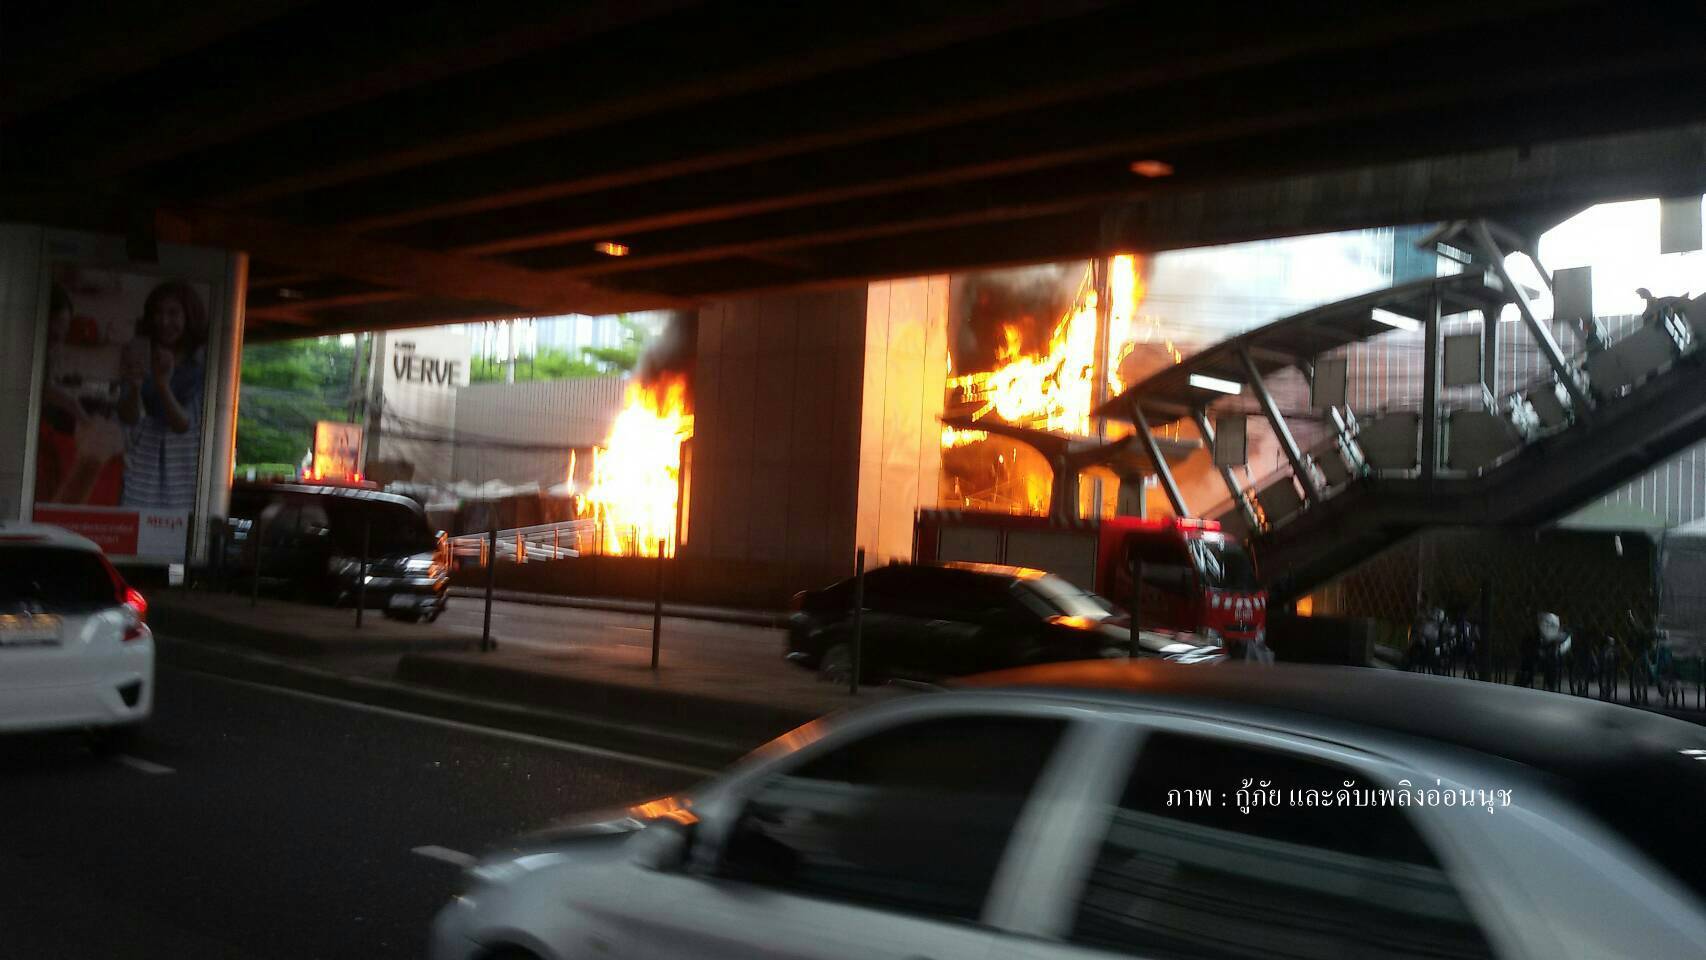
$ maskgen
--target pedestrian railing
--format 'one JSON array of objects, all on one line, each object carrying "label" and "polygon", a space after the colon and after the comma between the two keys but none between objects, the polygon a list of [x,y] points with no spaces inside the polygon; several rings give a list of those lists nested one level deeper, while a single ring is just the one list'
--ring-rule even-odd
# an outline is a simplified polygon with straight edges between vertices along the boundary
[{"label": "pedestrian railing", "polygon": [[[495,537],[497,560],[522,563],[572,558],[594,551],[597,535],[597,522],[588,518],[499,530]],[[459,564],[487,565],[491,558],[494,536],[489,532],[461,535],[450,539],[449,552]]]}]

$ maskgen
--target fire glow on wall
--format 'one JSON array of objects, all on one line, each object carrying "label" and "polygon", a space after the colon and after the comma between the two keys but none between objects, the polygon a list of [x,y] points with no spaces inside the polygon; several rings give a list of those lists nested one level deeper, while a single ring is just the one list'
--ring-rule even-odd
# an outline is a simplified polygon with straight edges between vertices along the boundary
[{"label": "fire glow on wall", "polygon": [[687,376],[671,371],[649,381],[637,380],[629,385],[625,402],[603,447],[595,449],[592,482],[584,498],[583,516],[596,520],[599,552],[609,555],[658,556],[674,556],[677,545],[677,518],[682,487],[682,448],[693,432],[693,417],[689,410]]}]

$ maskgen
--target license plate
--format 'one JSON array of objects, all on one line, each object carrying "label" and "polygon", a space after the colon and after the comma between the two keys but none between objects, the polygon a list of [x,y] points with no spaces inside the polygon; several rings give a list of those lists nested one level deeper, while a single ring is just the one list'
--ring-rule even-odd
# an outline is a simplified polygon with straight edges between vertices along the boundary
[{"label": "license plate", "polygon": [[62,620],[57,615],[45,614],[30,616],[0,615],[0,646],[26,646],[57,645],[61,640]]},{"label": "license plate", "polygon": [[388,605],[389,609],[413,609],[417,604],[417,598],[408,594],[392,594],[388,601]]}]

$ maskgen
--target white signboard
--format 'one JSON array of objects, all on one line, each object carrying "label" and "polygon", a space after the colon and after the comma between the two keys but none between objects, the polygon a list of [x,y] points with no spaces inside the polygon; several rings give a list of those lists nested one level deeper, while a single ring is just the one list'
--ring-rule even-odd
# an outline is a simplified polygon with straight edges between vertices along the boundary
[{"label": "white signboard", "polygon": [[416,481],[451,480],[453,464],[453,444],[456,389],[469,384],[471,342],[465,333],[444,328],[392,331],[384,335],[382,418],[379,426],[377,451],[370,452],[369,459],[412,463]]}]

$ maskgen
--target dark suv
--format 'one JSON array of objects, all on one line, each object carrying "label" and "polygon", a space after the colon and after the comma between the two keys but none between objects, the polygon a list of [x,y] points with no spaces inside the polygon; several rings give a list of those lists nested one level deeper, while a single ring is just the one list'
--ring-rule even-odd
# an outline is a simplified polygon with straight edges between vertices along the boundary
[{"label": "dark suv", "polygon": [[229,526],[231,537],[227,553],[238,583],[246,584],[255,572],[258,554],[261,580],[290,598],[352,606],[360,595],[360,562],[365,534],[368,560],[365,606],[404,620],[435,620],[445,607],[449,576],[437,541],[420,505],[409,498],[362,488],[304,484],[234,485]]},{"label": "dark suv", "polygon": [[[862,622],[861,679],[874,682],[890,676],[928,680],[1041,662],[1132,656],[1128,617],[1109,601],[1050,573],[1010,566],[953,562],[942,564],[896,564],[872,570],[866,575]],[[852,674],[851,621],[853,581],[849,579],[820,590],[795,595],[787,658],[828,680],[845,681]],[[1189,663],[1223,657],[1219,647],[1186,643],[1159,634],[1144,636],[1136,655],[1161,656]]]}]

